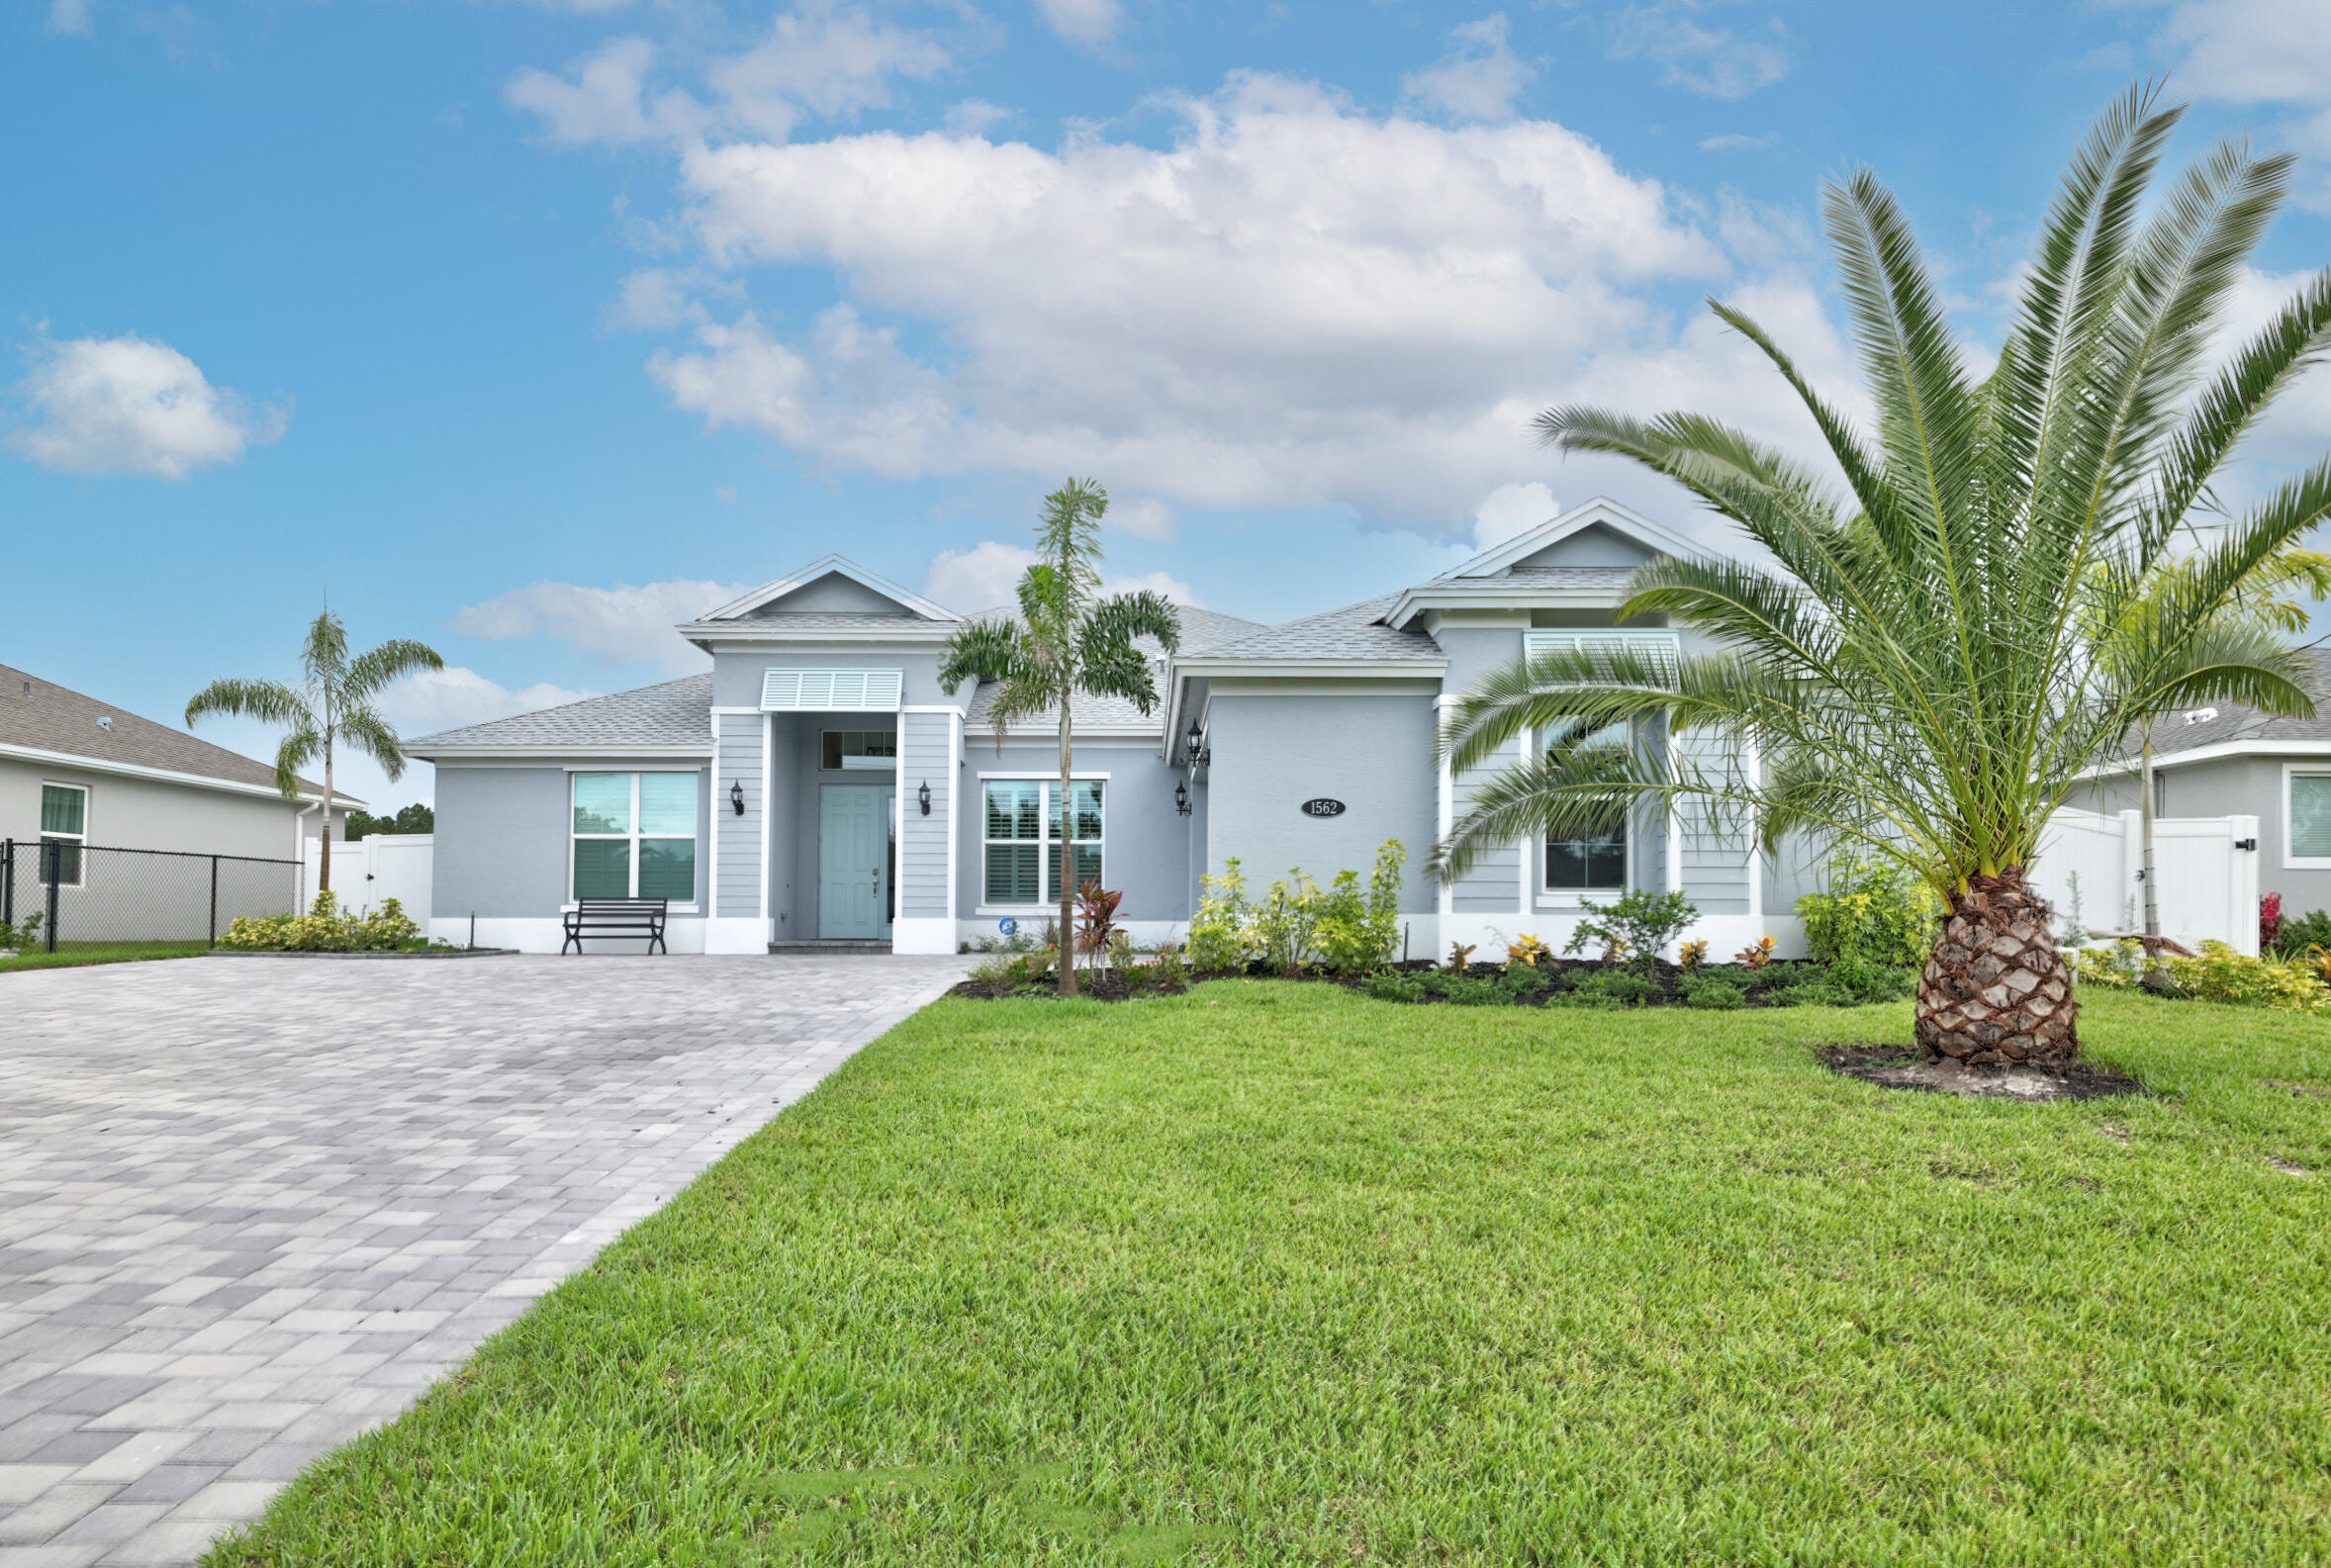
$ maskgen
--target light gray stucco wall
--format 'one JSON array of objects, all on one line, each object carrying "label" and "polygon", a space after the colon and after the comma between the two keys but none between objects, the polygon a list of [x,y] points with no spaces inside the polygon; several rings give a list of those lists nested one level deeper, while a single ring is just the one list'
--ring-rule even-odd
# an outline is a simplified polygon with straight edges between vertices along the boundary
[{"label": "light gray stucco wall", "polygon": [[[2331,759],[2265,756],[2244,756],[2156,769],[2160,815],[2178,817],[2215,817],[2246,813],[2259,818],[2258,884],[2261,893],[2282,892],[2285,912],[2294,915],[2331,907],[2331,870],[2285,867],[2287,828],[2284,794],[2285,765],[2296,764],[2312,769],[2331,769]],[[2137,776],[2123,775],[2098,782],[2071,802],[2084,808],[2109,812],[2140,807]]]},{"label": "light gray stucco wall", "polygon": [[[1430,913],[1438,905],[1421,868],[1437,837],[1437,772],[1433,756],[1434,708],[1430,694],[1270,694],[1264,682],[1237,692],[1218,682],[1209,713],[1210,767],[1206,871],[1219,871],[1226,859],[1238,858],[1254,890],[1299,867],[1324,882],[1345,867],[1366,875],[1386,838],[1401,839],[1408,852],[1401,908]],[[1337,818],[1313,818],[1299,811],[1302,801],[1321,796],[1342,799],[1349,809]]]},{"label": "light gray stucco wall", "polygon": [[[1189,834],[1173,803],[1173,788],[1183,776],[1164,762],[1153,744],[1103,745],[1084,743],[1074,750],[1075,773],[1105,773],[1103,831],[1103,882],[1125,896],[1117,914],[1123,920],[1179,921],[1190,915]],[[958,810],[959,853],[958,917],[967,920],[992,920],[980,914],[984,877],[984,796],[981,773],[1058,778],[1058,755],[1056,747],[1007,743],[999,757],[991,742],[975,737],[967,743]]]},{"label": "light gray stucco wall", "polygon": [[[567,894],[572,816],[568,768],[562,764],[536,767],[465,766],[442,762],[436,768],[432,918],[556,918]],[[697,900],[705,894],[709,872],[706,834],[710,805],[705,771],[699,769]],[[592,768],[594,772],[689,772],[684,766],[609,761]]]},{"label": "light gray stucco wall", "polygon": [[39,838],[43,784],[74,784],[87,789],[86,842],[93,845],[270,858],[297,858],[293,827],[298,806],[277,796],[233,792],[10,758],[0,758],[0,837],[28,840]]}]

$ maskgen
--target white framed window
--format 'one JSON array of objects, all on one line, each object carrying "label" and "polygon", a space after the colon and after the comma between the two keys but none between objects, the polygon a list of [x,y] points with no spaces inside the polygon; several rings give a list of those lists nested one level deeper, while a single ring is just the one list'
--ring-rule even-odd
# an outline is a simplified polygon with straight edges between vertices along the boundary
[{"label": "white framed window", "polygon": [[570,897],[662,897],[677,903],[693,902],[697,895],[697,826],[699,776],[693,773],[576,773],[570,775],[571,806]]},{"label": "white framed window", "polygon": [[[1057,779],[988,780],[983,783],[983,906],[1004,908],[1055,905],[1060,899],[1061,822],[1060,783]],[[1074,780],[1070,807],[1074,881],[1103,880],[1104,781]]]},{"label": "white framed window", "polygon": [[826,730],[821,733],[821,770],[826,772],[894,771],[896,764],[896,730]]},{"label": "white framed window", "polygon": [[2285,765],[2284,776],[2284,869],[2331,869],[2331,767]]},{"label": "white framed window", "polygon": [[[1624,820],[1607,833],[1549,836],[1541,845],[1540,887],[1544,893],[1571,896],[1618,896],[1629,884],[1630,831]],[[1586,738],[1590,744],[1625,739],[1631,732],[1624,722],[1603,727]]]},{"label": "white framed window", "polygon": [[84,882],[84,857],[89,791],[86,786],[44,782],[42,793],[40,879],[45,882],[49,878],[52,861],[58,886],[81,887]]}]

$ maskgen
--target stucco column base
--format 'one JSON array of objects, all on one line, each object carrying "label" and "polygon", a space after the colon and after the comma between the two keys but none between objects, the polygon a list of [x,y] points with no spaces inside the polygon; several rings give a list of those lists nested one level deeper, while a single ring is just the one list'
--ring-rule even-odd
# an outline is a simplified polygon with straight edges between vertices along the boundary
[{"label": "stucco column base", "polygon": [[713,955],[767,955],[770,939],[770,922],[756,917],[713,917],[704,922],[704,952]]}]

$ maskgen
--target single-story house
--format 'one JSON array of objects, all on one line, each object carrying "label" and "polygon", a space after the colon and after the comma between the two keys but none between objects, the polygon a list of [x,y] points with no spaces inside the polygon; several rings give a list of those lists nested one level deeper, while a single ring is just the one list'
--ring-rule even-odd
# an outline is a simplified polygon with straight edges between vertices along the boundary
[{"label": "single-story house", "polygon": [[[2258,820],[2258,885],[2262,892],[2280,892],[2290,914],[2331,907],[2331,651],[2307,649],[2315,671],[2307,684],[2318,707],[2314,718],[2284,718],[2226,701],[2163,718],[2153,729],[2156,815],[2182,817],[2255,816]],[[2132,753],[2097,770],[2091,788],[2074,803],[2099,811],[2134,810],[2141,806],[2141,760]]]},{"label": "single-story house", "polygon": [[[64,940],[195,939],[241,914],[286,911],[301,891],[294,862],[321,813],[323,788],[304,780],[298,800],[280,793],[272,767],[18,669],[0,665],[0,839],[10,843],[6,880],[0,882],[0,918],[15,920],[47,908],[49,871],[56,873],[56,933]],[[362,803],[340,793],[341,808]]]},{"label": "single-story house", "polygon": [[[898,952],[945,953],[1007,922],[1042,923],[1058,880],[1057,714],[996,730],[985,688],[944,692],[936,680],[945,643],[966,618],[833,555],[678,627],[713,661],[705,674],[416,739],[407,750],[436,765],[434,929],[527,950],[555,952],[578,894],[668,897],[673,950],[760,954],[776,943],[886,942]],[[1087,698],[1073,709],[1075,871],[1124,893],[1119,915],[1139,941],[1179,935],[1197,904],[1202,876],[1236,858],[1256,890],[1298,866],[1324,882],[1342,867],[1367,871],[1381,842],[1397,837],[1410,853],[1402,905],[1412,955],[1533,932],[1560,948],[1588,898],[1610,899],[1629,886],[1686,890],[1702,912],[1696,933],[1725,955],[1769,932],[1793,949],[1799,874],[1760,855],[1744,833],[1687,808],[1646,807],[1609,838],[1510,846],[1452,884],[1434,885],[1421,867],[1473,784],[1435,762],[1438,716],[1488,671],[1553,644],[1623,640],[1674,657],[1701,644],[1657,615],[1620,623],[1615,613],[1635,565],[1693,544],[1626,507],[1600,500],[1573,508],[1429,582],[1274,626],[1189,609],[1178,651],[1154,650],[1162,702],[1147,715],[1128,702]]]}]

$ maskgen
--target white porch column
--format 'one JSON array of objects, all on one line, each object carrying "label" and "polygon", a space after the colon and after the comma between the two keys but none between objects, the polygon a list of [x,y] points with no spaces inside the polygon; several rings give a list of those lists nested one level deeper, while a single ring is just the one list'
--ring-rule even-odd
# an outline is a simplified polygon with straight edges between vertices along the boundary
[{"label": "white porch column", "polygon": [[[767,846],[768,715],[757,708],[717,707],[712,710],[714,748],[709,796],[712,825],[708,837],[712,858],[707,879],[705,951],[711,954],[766,954],[770,929],[766,914],[768,861]],[[730,795],[731,786],[743,791],[744,812],[737,814]]]}]

